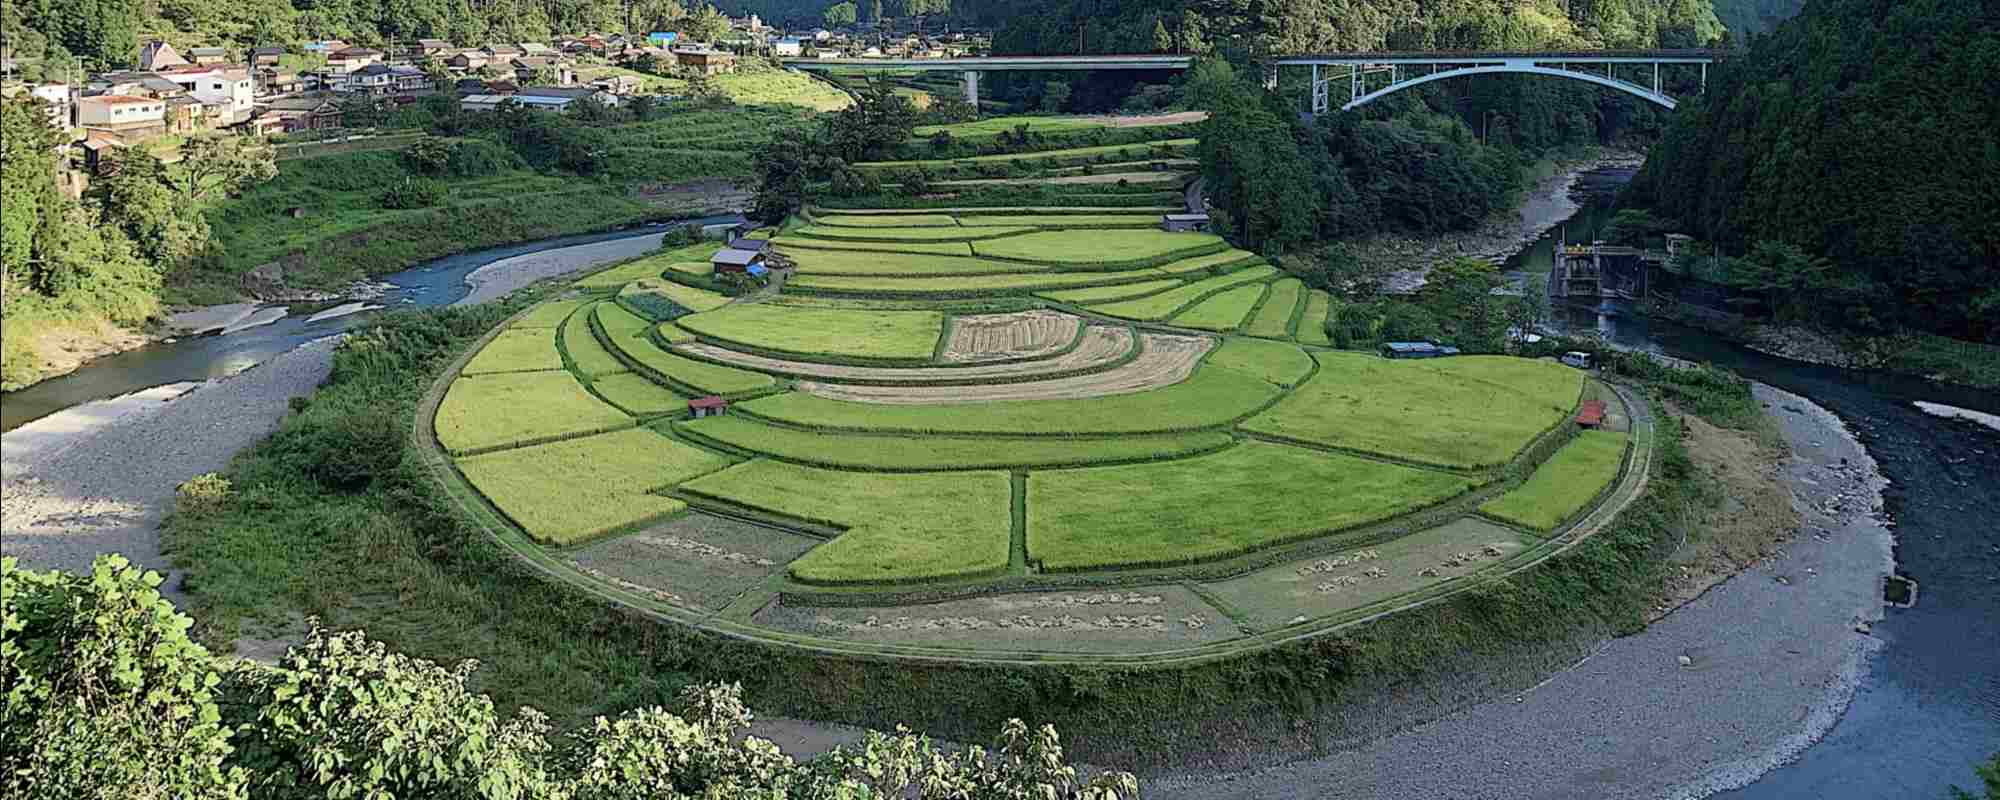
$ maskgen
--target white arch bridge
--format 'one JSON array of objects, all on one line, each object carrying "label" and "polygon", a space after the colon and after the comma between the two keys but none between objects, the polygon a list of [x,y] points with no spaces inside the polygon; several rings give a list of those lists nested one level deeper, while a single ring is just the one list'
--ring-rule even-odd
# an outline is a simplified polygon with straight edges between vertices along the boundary
[{"label": "white arch bridge", "polygon": [[[1631,94],[1672,110],[1678,103],[1665,92],[1661,74],[1662,65],[1700,65],[1701,86],[1705,89],[1708,65],[1718,60],[1720,50],[1647,50],[1637,51],[1505,52],[1381,52],[1280,56],[1268,62],[1267,85],[1275,90],[1281,67],[1311,67],[1313,114],[1331,111],[1332,84],[1345,76],[1351,93],[1341,109],[1350,110],[1401,90],[1439,80],[1482,74],[1526,74],[1554,76],[1593,83]],[[968,102],[978,104],[980,73],[995,71],[1185,70],[1193,65],[1194,57],[1169,55],[1098,55],[1094,56],[1001,56],[950,58],[786,58],[782,62],[790,68],[807,71],[858,70],[892,72],[961,72]],[[1650,81],[1630,77],[1650,66]]]},{"label": "white arch bridge", "polygon": [[1311,111],[1316,114],[1331,111],[1334,82],[1345,79],[1350,90],[1341,110],[1351,110],[1400,91],[1435,81],[1476,75],[1499,74],[1544,75],[1582,81],[1621,91],[1672,110],[1678,103],[1666,92],[1662,77],[1663,65],[1699,65],[1701,89],[1705,91],[1707,67],[1719,58],[1719,50],[1642,50],[1634,51],[1363,53],[1342,53],[1278,57],[1273,63],[1278,67],[1310,67],[1312,76]]}]

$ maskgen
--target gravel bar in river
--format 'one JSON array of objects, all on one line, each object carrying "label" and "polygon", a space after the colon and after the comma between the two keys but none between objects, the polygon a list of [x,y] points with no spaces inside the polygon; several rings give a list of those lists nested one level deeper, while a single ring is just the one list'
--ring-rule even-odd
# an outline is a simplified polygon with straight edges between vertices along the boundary
[{"label": "gravel bar in river", "polygon": [[1866,631],[1882,617],[1881,582],[1892,570],[1891,535],[1880,514],[1882,481],[1873,461],[1835,416],[1802,398],[1759,385],[1758,398],[1772,408],[1795,455],[1785,467],[1805,527],[1777,556],[1753,566],[1634,635],[1605,642],[1595,654],[1535,687],[1350,749],[1288,764],[1232,775],[1150,781],[1149,798],[1588,798],[1696,798],[1744,785],[1806,749],[1833,726],[1851,699],[1869,655],[1882,645]]}]

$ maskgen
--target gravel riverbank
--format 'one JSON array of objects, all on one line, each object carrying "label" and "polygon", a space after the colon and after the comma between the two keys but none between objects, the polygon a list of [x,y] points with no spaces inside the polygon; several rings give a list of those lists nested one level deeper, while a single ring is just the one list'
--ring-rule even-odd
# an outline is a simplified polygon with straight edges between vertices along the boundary
[{"label": "gravel riverbank", "polygon": [[1871,654],[1882,645],[1866,631],[1882,617],[1881,582],[1892,569],[1891,535],[1880,513],[1883,482],[1872,459],[1834,415],[1802,398],[1759,385],[1758,398],[1770,407],[1795,455],[1784,466],[1804,527],[1780,553],[1707,592],[1638,634],[1603,642],[1588,657],[1525,692],[1511,693],[1430,723],[1308,760],[1221,777],[1154,780],[1147,795],[1159,798],[1458,798],[1489,797],[1586,798],[1696,798],[1743,785],[1802,752],[1833,726],[1849,702]]},{"label": "gravel riverbank", "polygon": [[657,234],[629,237],[535,253],[503,259],[481,267],[468,274],[465,281],[472,287],[470,294],[453,305],[472,305],[495,300],[517,289],[537,281],[612,262],[639,257],[658,248],[664,235],[664,231]]},{"label": "gravel riverbank", "polygon": [[304,345],[235,376],[197,384],[163,387],[59,412],[0,435],[0,552],[19,557],[23,568],[86,571],[99,553],[123,553],[135,563],[170,576],[162,591],[177,603],[183,600],[169,560],[159,551],[158,524],[172,506],[176,486],[194,476],[223,469],[235,454],[268,436],[287,414],[290,399],[313,392],[330,370],[335,341],[327,338]]}]

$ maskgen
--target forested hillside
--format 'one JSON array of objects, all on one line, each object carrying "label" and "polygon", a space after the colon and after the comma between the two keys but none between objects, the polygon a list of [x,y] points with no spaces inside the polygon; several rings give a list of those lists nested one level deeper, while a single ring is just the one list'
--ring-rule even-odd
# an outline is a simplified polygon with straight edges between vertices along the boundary
[{"label": "forested hillside", "polygon": [[2000,127],[2000,93],[1994,90],[1994,66],[2000,63],[2000,3],[1995,0],[1812,0],[1803,14],[1712,75],[1707,100],[1683,106],[1632,188],[1632,200],[1731,255],[1754,254],[1733,271],[1741,288],[1763,294],[1778,316],[1865,329],[1914,328],[1954,336],[2000,341]]},{"label": "forested hillside", "polygon": [[1716,14],[1739,42],[1747,41],[1750,35],[1770,33],[1780,23],[1797,15],[1806,4],[1806,0],[1713,0]]}]

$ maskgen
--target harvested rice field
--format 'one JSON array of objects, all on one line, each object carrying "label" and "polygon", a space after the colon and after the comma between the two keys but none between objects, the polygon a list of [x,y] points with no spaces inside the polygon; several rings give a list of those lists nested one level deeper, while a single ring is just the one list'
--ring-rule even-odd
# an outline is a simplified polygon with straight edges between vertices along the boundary
[{"label": "harvested rice field", "polygon": [[1147,334],[1140,335],[1138,357],[1122,365],[1083,375],[1002,383],[938,386],[885,386],[840,384],[800,381],[796,390],[824,398],[856,402],[895,405],[915,405],[1093,398],[1145,392],[1182,382],[1192,374],[1202,358],[1215,343],[1211,338]]},{"label": "harvested rice field", "polygon": [[[976,208],[983,190],[955,189],[974,204],[946,209],[811,210],[779,237],[770,285],[719,290],[707,262],[713,243],[648,256],[580,279],[573,290],[527,310],[439,381],[427,426],[459,491],[498,512],[480,517],[551,575],[666,620],[873,657],[909,654],[959,659],[1166,658],[1267,646],[1266,633],[1324,629],[1456,589],[1557,552],[1605,498],[1630,496],[1635,478],[1622,469],[1628,441],[1651,442],[1650,420],[1608,388],[1556,363],[1487,355],[1412,362],[1332,349],[1325,325],[1338,300],[1215,236],[1157,231],[1159,208]],[[1605,430],[1577,433],[1567,421],[1583,396],[1611,402]]]},{"label": "harvested rice field", "polygon": [[676,352],[711,361],[779,375],[847,383],[906,384],[979,384],[1096,370],[1110,367],[1131,355],[1138,341],[1128,327],[1092,326],[1084,332],[1074,348],[1050,358],[948,366],[908,368],[856,366],[774,358],[700,343],[677,345]]},{"label": "harvested rice field", "polygon": [[1054,311],[1039,310],[1009,314],[959,316],[952,319],[950,335],[941,354],[943,360],[953,362],[970,362],[1034,358],[1055,354],[1074,343],[1083,323],[1079,317]]}]

